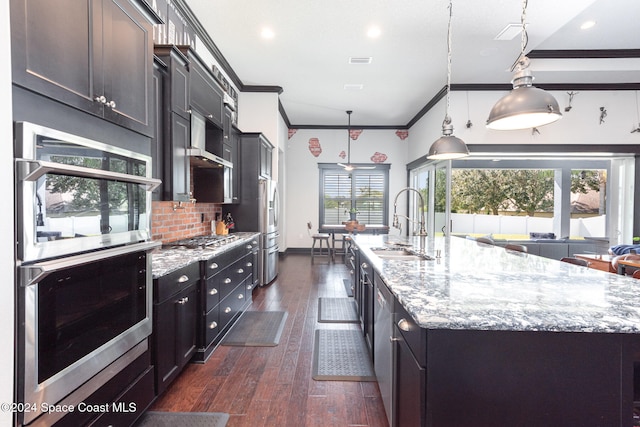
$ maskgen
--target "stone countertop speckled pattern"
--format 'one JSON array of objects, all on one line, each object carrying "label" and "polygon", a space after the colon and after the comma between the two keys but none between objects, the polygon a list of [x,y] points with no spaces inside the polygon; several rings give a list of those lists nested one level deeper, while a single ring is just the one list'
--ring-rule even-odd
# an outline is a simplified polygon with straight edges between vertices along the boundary
[{"label": "stone countertop speckled pattern", "polygon": [[158,248],[152,251],[152,271],[153,279],[161,277],[190,264],[196,262],[209,259],[233,248],[245,243],[251,239],[259,236],[259,233],[247,232],[233,233],[240,238],[231,243],[216,248],[198,249],[190,249],[182,247],[173,248],[167,247]]},{"label": "stone countertop speckled pattern", "polygon": [[418,238],[403,238],[389,235],[381,236],[359,235],[354,239],[357,245],[386,283],[392,292],[418,325],[428,329],[536,331],[570,332],[640,333],[640,280],[609,273],[537,256],[506,251],[503,247],[483,245],[461,238],[427,238],[425,252],[433,257],[437,249],[441,250],[441,259],[416,261],[381,259],[369,249],[397,243],[412,243],[418,249]]}]

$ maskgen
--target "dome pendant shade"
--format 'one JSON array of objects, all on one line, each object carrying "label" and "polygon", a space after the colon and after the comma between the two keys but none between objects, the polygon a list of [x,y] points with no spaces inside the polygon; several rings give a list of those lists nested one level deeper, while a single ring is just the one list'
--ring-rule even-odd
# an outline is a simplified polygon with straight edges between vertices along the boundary
[{"label": "dome pendant shade", "polygon": [[428,159],[436,160],[457,159],[469,156],[469,151],[467,145],[460,139],[454,136],[453,135],[453,128],[449,120],[445,119],[443,126],[443,136],[442,136],[432,144],[427,155]]},{"label": "dome pendant shade", "polygon": [[513,81],[513,90],[498,101],[491,110],[487,123],[487,128],[497,130],[514,130],[538,127],[557,121],[562,117],[558,103],[552,95],[545,91],[531,85],[533,78],[528,70],[524,70],[517,73]]},{"label": "dome pendant shade", "polygon": [[457,159],[469,156],[469,152],[465,143],[460,139],[454,136],[450,135],[449,136],[443,135],[431,145],[427,157],[429,159],[441,160],[450,159]]}]

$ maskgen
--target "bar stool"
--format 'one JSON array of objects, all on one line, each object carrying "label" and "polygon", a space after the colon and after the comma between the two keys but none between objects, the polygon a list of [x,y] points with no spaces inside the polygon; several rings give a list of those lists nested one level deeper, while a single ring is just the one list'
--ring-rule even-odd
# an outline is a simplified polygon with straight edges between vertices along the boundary
[{"label": "bar stool", "polygon": [[340,233],[338,239],[333,234],[332,241],[332,247],[334,258],[334,263],[336,255],[342,256],[343,259],[346,259],[347,250],[349,249],[347,245],[351,238],[351,235],[348,233]]},{"label": "bar stool", "polygon": [[[313,265],[315,257],[327,257],[328,262],[331,263],[333,257],[329,238],[330,239],[331,235],[327,233],[317,233],[311,234],[312,224],[311,222],[307,222],[307,229],[309,236],[313,239],[313,243],[311,249],[311,262]],[[323,242],[326,243],[326,249],[323,253]],[[320,246],[316,249],[316,243]]]}]

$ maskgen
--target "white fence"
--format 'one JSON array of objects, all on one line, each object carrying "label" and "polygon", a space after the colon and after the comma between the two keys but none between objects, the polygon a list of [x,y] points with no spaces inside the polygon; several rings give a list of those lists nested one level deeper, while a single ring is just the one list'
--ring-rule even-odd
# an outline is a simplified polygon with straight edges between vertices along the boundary
[{"label": "white fence", "polygon": [[[553,232],[553,218],[520,216],[487,215],[477,214],[451,214],[452,222],[452,233],[480,234],[516,234],[529,235],[530,232],[540,232],[542,233]],[[606,215],[594,217],[570,219],[570,235],[573,237],[597,237],[606,236]]]}]

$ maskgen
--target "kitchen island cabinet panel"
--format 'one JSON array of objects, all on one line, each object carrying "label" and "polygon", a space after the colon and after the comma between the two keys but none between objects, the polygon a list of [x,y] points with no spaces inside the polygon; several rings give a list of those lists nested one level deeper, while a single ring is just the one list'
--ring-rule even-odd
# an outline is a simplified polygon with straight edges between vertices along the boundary
[{"label": "kitchen island cabinet panel", "polygon": [[153,135],[152,104],[153,44],[152,25],[156,18],[144,3],[133,3],[128,0],[63,0],[57,1],[11,0],[12,40],[12,74],[14,83],[63,103],[106,119],[119,125],[149,136]]},{"label": "kitchen island cabinet panel", "polygon": [[394,297],[395,387],[395,426],[458,427],[464,425],[491,427],[516,426],[633,426],[640,389],[640,298],[637,290],[637,280],[525,253],[513,253],[496,246],[478,246],[475,242],[458,238],[431,238],[426,243],[425,252],[430,255],[441,249],[442,258],[420,259],[377,256],[371,249],[400,244],[419,247],[419,239],[386,236],[359,235],[354,238],[361,257],[372,264],[377,282],[382,280]]}]

